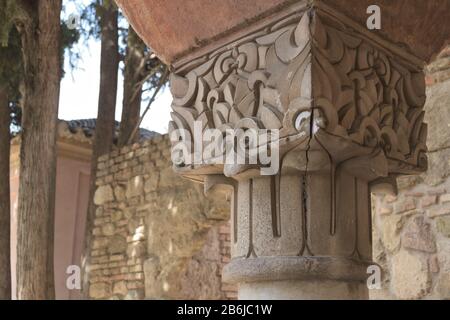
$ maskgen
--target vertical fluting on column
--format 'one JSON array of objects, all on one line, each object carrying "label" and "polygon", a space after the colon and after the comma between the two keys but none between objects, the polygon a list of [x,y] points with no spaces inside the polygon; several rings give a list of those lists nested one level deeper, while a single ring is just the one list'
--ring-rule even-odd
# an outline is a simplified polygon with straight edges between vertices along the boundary
[{"label": "vertical fluting on column", "polygon": [[[370,195],[368,182],[353,176],[343,170],[332,172],[314,172],[261,177],[238,182],[236,197],[238,203],[237,212],[232,211],[233,227],[238,229],[232,231],[232,262],[225,268],[224,279],[230,281],[240,283],[243,290],[240,298],[280,298],[273,295],[277,292],[282,293],[287,287],[291,298],[320,298],[317,288],[318,281],[326,281],[328,290],[325,298],[367,298],[366,269],[371,263]],[[295,295],[292,290],[297,287],[304,288]]]}]

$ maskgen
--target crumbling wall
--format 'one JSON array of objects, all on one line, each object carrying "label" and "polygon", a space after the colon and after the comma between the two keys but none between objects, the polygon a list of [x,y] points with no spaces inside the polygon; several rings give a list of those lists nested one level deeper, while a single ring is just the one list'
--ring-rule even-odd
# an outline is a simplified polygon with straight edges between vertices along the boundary
[{"label": "crumbling wall", "polygon": [[441,53],[439,59],[428,67],[427,87],[427,101],[425,107],[425,121],[428,125],[428,150],[429,168],[427,172],[418,177],[403,177],[398,179],[399,191],[398,195],[373,196],[373,247],[374,259],[382,266],[384,271],[382,289],[370,291],[373,299],[450,299],[450,47]]},{"label": "crumbling wall", "polygon": [[230,238],[222,232],[227,229],[229,214],[229,204],[223,199],[207,199],[203,194],[203,187],[180,177],[173,172],[171,166],[169,141],[167,135],[128,147],[122,148],[100,158],[98,164],[97,189],[95,193],[96,215],[94,223],[91,259],[91,264],[88,269],[90,285],[89,296],[93,299],[214,299],[236,298],[236,290],[222,285],[221,272],[224,261],[229,252],[226,248]]}]

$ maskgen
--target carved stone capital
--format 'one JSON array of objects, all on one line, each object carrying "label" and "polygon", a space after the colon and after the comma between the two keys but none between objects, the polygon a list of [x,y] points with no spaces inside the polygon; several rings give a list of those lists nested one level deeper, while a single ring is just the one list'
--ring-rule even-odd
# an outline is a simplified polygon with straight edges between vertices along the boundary
[{"label": "carved stone capital", "polygon": [[[363,178],[373,179],[391,174],[408,174],[424,171],[426,167],[425,147],[427,128],[423,123],[425,95],[424,75],[420,66],[404,57],[393,54],[392,46],[384,47],[319,9],[309,9],[292,14],[201,58],[181,67],[171,76],[171,89],[174,97],[172,119],[169,130],[183,129],[190,133],[191,144],[200,143],[194,141],[194,121],[201,121],[202,129],[215,128],[224,131],[228,129],[277,129],[280,133],[280,167],[305,170],[308,153],[316,158],[328,157],[335,164],[342,164],[350,160]],[[224,174],[224,167],[220,165],[195,164],[187,166],[175,166],[176,170],[185,175],[197,175],[201,181],[204,173]],[[250,166],[242,166],[232,174],[237,176],[247,170]],[[205,148],[209,143],[201,142]]]},{"label": "carved stone capital", "polygon": [[[194,122],[201,121],[200,132],[214,128],[224,132],[228,129],[269,129],[279,131],[279,173],[271,176],[262,176],[257,169],[263,164],[243,164],[231,166],[205,163],[177,163],[174,170],[187,177],[205,183],[205,190],[219,190],[232,194],[232,262],[224,270],[226,279],[241,283],[314,279],[339,282],[354,281],[359,283],[359,292],[366,293],[363,270],[371,261],[371,223],[370,194],[372,186],[378,183],[392,183],[398,174],[412,174],[426,170],[426,144],[427,126],[423,123],[425,96],[424,74],[419,60],[397,46],[368,33],[346,18],[323,6],[305,7],[290,11],[247,34],[241,34],[225,46],[179,67],[171,76],[171,88],[173,96],[171,131],[174,145],[181,140],[192,146],[209,147],[207,142],[196,140]],[[188,134],[177,134],[181,130]]]}]

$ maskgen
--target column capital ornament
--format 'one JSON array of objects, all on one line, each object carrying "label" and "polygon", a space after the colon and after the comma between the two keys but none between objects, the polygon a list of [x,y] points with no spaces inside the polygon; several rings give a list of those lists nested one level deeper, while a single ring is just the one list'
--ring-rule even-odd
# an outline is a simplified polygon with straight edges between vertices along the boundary
[{"label": "column capital ornament", "polygon": [[[280,133],[280,166],[283,170],[290,166],[304,171],[308,156],[307,149],[311,156],[320,158],[324,150],[335,164],[350,163],[359,175],[370,180],[391,175],[419,173],[427,169],[426,146],[427,125],[423,123],[425,95],[425,86],[422,68],[416,61],[394,54],[400,49],[393,44],[384,46],[318,8],[310,8],[303,11],[292,14],[279,21],[273,21],[260,30],[240,38],[217,50],[178,68],[171,76],[171,88],[173,96],[171,130],[184,129],[191,133],[190,140],[194,138],[194,121],[201,121],[203,129],[214,128],[224,131],[228,129],[278,129]],[[174,166],[181,174],[203,180],[205,174],[224,174],[230,177],[238,177],[254,166],[242,165],[230,169],[220,165],[197,164]]]}]

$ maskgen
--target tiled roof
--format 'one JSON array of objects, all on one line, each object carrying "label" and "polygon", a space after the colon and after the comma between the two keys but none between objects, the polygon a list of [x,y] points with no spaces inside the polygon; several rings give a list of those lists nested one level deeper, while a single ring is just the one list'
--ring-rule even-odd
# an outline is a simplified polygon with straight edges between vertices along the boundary
[{"label": "tiled roof", "polygon": [[[80,119],[76,120],[61,120],[59,121],[67,123],[68,129],[71,133],[77,133],[78,131],[82,131],[86,137],[92,137],[95,131],[96,125],[96,119]],[[140,139],[143,140],[155,137],[161,134],[142,128],[140,130]],[[116,133],[116,137],[118,133],[120,126],[120,122],[115,121]]]},{"label": "tiled roof", "polygon": [[[92,144],[93,137],[95,132],[96,123],[96,119],[79,119],[77,120],[59,120],[57,130],[58,134],[58,138],[62,138],[75,141],[81,143]],[[140,128],[140,141],[150,139],[160,135],[159,133]],[[20,144],[20,133],[12,140],[12,144]],[[116,121],[115,123],[116,131],[115,136],[115,140],[117,140],[117,136],[119,131],[120,123]]]}]

